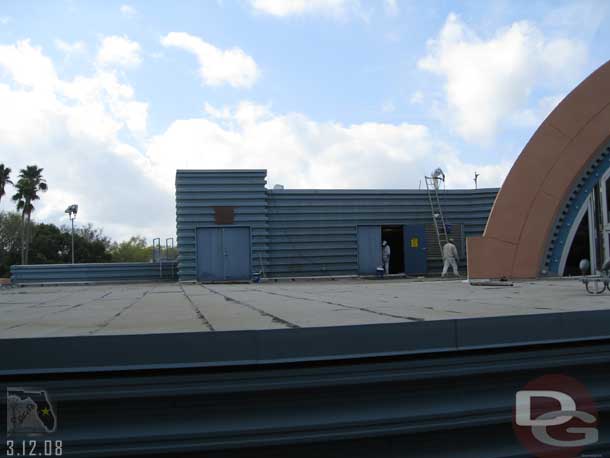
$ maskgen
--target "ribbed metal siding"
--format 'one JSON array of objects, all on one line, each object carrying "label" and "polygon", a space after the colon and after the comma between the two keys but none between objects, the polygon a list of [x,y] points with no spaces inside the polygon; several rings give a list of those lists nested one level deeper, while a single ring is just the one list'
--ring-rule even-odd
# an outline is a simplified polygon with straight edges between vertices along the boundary
[{"label": "ribbed metal siding", "polygon": [[35,283],[96,282],[143,281],[176,280],[176,261],[164,261],[161,266],[157,263],[138,262],[130,263],[98,263],[76,264],[22,265],[11,266],[11,281],[16,284]]},{"label": "ribbed metal siding", "polygon": [[267,196],[265,187],[266,170],[178,170],[176,174],[176,209],[177,237],[179,254],[178,267],[180,280],[196,280],[196,227],[215,226],[213,206],[235,206],[235,225],[251,227],[252,241],[252,268],[259,271],[261,262],[265,263],[267,236],[267,223],[266,206]]},{"label": "ribbed metal siding", "polygon": [[[268,190],[269,240],[269,265],[266,272],[271,276],[348,275],[357,274],[357,225],[381,225],[432,224],[432,219],[426,190]],[[451,224],[462,224],[465,237],[480,235],[484,230],[489,214],[497,193],[498,189],[481,189],[477,190],[455,190],[441,191],[441,203],[446,221]],[[428,265],[431,270],[438,270],[440,262],[431,260]],[[436,242],[431,240],[428,245]]]},{"label": "ribbed metal siding", "polygon": [[[235,225],[252,227],[252,269],[259,271],[263,267],[266,277],[289,276],[348,275],[357,274],[357,225],[377,225],[432,224],[432,219],[426,190],[266,190],[266,170],[178,170],[176,176],[177,229],[179,253],[179,276],[181,280],[196,280],[196,227],[214,226],[214,206],[235,206]],[[498,190],[494,189],[441,191],[441,203],[447,222],[455,225],[462,224],[464,237],[482,234]],[[429,263],[429,270],[438,270],[439,262],[432,259]]]}]

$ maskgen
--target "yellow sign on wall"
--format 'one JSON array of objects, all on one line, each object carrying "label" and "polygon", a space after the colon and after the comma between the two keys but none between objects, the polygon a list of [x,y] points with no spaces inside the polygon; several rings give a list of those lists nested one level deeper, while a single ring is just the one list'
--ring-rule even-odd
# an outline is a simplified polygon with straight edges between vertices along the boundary
[{"label": "yellow sign on wall", "polygon": [[413,237],[412,239],[411,237],[410,244],[411,248],[418,248],[419,244],[419,238],[417,237]]}]

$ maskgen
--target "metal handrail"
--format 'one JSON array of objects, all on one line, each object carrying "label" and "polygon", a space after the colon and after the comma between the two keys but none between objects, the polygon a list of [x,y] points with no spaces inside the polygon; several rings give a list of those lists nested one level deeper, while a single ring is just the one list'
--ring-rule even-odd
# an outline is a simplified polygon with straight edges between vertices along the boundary
[{"label": "metal handrail", "polygon": [[159,238],[154,238],[152,242],[153,250],[153,262],[155,262],[155,242],[157,242],[158,250],[159,273],[160,278],[162,278],[162,264],[161,243],[161,239]]}]

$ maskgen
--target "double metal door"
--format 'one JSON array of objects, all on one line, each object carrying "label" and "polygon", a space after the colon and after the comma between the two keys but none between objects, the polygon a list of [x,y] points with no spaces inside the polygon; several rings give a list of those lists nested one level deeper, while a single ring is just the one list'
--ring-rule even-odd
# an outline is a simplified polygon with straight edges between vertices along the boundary
[{"label": "double metal door", "polygon": [[245,227],[223,227],[219,228],[198,228],[197,233],[197,277],[199,281],[215,281],[246,280],[250,278],[250,229]]}]

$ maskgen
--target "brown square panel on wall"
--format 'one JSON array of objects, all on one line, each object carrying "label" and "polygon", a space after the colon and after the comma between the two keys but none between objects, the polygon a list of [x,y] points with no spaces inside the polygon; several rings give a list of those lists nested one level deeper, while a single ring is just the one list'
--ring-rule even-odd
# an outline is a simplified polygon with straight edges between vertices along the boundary
[{"label": "brown square panel on wall", "polygon": [[216,206],[218,207],[213,207],[214,211],[215,224],[222,225],[229,225],[234,223],[234,219],[235,207],[229,206]]}]

